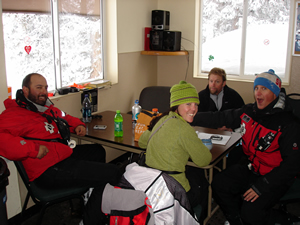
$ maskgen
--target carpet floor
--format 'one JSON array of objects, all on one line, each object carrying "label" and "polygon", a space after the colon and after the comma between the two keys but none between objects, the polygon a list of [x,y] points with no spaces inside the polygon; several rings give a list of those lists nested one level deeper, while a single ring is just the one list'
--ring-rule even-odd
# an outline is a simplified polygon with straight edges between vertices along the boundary
[{"label": "carpet floor", "polygon": [[[81,219],[78,211],[80,207],[79,204],[79,200],[75,199],[74,201],[73,199],[73,206],[76,212],[72,214],[70,206],[69,201],[63,202],[62,203],[51,206],[47,209],[45,214],[43,218],[43,222],[42,225],[78,225]],[[221,210],[219,208],[216,212],[208,222],[207,225],[223,225],[226,219],[225,218]],[[298,203],[292,203],[288,205],[288,211],[293,214],[300,217],[300,202],[296,202]],[[23,223],[19,223],[19,224],[24,225],[31,225],[36,224],[37,215],[33,215],[25,221]],[[15,222],[15,224],[9,223],[9,225],[17,225]]]},{"label": "carpet floor", "polygon": [[[68,201],[48,207],[43,218],[43,221],[42,225],[76,225],[80,223],[82,210],[80,207],[80,201],[77,199],[72,200],[74,212],[71,212],[70,202]],[[226,220],[221,210],[219,208],[214,215],[210,219],[207,223],[207,225],[223,225]],[[9,221],[9,225],[31,225],[36,224],[37,214],[29,215],[28,219],[27,219],[21,223],[15,221]],[[300,218],[300,200],[299,202],[287,204],[287,208],[288,212]],[[121,169],[125,170],[125,166],[128,164],[127,159],[128,155],[126,155],[112,163],[116,163]],[[183,224],[186,225],[188,224]],[[1,225],[1,221],[0,224]]]}]

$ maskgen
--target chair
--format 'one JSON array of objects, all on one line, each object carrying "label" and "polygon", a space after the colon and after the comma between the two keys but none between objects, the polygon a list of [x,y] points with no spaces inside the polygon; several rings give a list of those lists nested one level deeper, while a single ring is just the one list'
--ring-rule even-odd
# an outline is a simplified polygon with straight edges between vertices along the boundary
[{"label": "chair", "polygon": [[50,189],[42,188],[35,184],[35,182],[29,182],[29,179],[21,161],[13,161],[25,185],[28,192],[26,196],[25,201],[22,208],[21,216],[21,220],[23,219],[30,196],[35,204],[42,206],[37,220],[37,224],[41,224],[43,216],[47,207],[54,204],[64,202],[62,201],[70,200],[72,209],[72,204],[71,199],[78,198],[82,201],[83,206],[83,200],[82,195],[89,190],[87,187],[83,188],[74,187],[72,188],[68,188]]},{"label": "chair", "polygon": [[290,107],[293,112],[293,113],[300,121],[300,94],[298,93],[292,93],[287,95],[287,99],[288,107]]},{"label": "chair", "polygon": [[152,108],[158,108],[158,111],[161,113],[168,111],[170,107],[170,88],[172,87],[164,86],[148,86],[150,87],[145,87],[141,92],[139,98],[139,103],[142,108],[147,110],[152,111]]},{"label": "chair", "polygon": [[[145,87],[141,92],[139,98],[139,104],[141,108],[149,111],[152,111],[153,108],[157,108],[159,113],[162,113],[168,111],[170,107],[170,91],[171,87],[165,86],[148,86],[150,87]],[[129,163],[131,163],[132,162],[134,153],[131,153],[129,159]],[[129,111],[128,113],[129,115],[133,112]]]},{"label": "chair", "polygon": [[279,203],[280,205],[280,209],[287,213],[287,204],[295,202],[300,202],[300,177],[297,177],[292,185],[282,198],[281,198]]}]

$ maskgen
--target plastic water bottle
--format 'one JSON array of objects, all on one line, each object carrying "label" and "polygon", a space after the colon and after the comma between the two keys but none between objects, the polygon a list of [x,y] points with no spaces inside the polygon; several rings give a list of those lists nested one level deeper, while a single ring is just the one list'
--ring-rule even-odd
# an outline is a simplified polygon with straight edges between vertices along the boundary
[{"label": "plastic water bottle", "polygon": [[135,100],[135,103],[132,107],[132,121],[133,127],[134,129],[138,118],[138,116],[140,113],[142,108],[141,107],[139,104],[139,101],[137,100]]},{"label": "plastic water bottle", "polygon": [[116,110],[116,114],[114,118],[114,133],[115,137],[122,137],[123,135],[123,118],[121,114],[120,115],[120,110]]},{"label": "plastic water bottle", "polygon": [[82,118],[83,122],[87,123],[91,122],[91,103],[89,99],[89,95],[87,94],[85,94],[85,97],[82,104]]}]

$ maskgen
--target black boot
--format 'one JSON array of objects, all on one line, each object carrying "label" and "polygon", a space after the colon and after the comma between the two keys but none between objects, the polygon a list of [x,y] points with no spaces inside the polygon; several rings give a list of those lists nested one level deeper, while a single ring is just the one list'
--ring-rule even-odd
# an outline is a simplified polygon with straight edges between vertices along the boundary
[{"label": "black boot", "polygon": [[230,215],[225,215],[226,218],[230,224],[231,225],[244,225],[244,223],[243,223],[241,218],[240,215],[234,215],[236,216]]}]

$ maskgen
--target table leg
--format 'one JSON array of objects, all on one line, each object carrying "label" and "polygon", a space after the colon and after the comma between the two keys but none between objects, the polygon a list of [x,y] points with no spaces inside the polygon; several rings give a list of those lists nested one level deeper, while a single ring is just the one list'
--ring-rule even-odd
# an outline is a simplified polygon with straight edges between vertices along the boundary
[{"label": "table leg", "polygon": [[227,156],[223,157],[223,170],[227,169],[226,168]]},{"label": "table leg", "polygon": [[208,182],[209,180],[208,195],[208,209],[207,216],[204,221],[203,224],[205,225],[208,221],[210,218],[212,214],[212,190],[211,185],[213,177],[213,167],[209,168],[209,178]]},{"label": "table leg", "polygon": [[[209,171],[209,175],[208,179],[209,183],[208,192],[208,211],[207,216],[204,221],[203,224],[205,225],[211,217],[217,210],[219,208],[218,204],[213,210],[212,207],[212,190],[211,185],[213,178],[213,171],[214,167],[210,167],[208,171]],[[227,168],[226,167],[227,158],[226,155],[223,159],[223,166],[222,168],[223,170]]]}]

